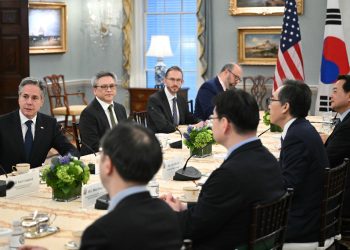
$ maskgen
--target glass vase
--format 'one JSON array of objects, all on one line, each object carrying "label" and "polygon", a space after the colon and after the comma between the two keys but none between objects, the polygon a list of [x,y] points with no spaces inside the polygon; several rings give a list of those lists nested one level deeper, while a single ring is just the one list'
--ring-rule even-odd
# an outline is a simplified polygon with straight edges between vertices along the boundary
[{"label": "glass vase", "polygon": [[80,197],[81,195],[82,184],[79,184],[79,185],[73,188],[72,188],[67,192],[66,193],[64,192],[60,189],[56,188],[52,188],[52,199],[56,201],[65,202],[71,201],[76,199]]},{"label": "glass vase", "polygon": [[199,158],[203,158],[211,155],[212,153],[212,144],[209,144],[204,147],[202,148],[195,148],[190,150],[191,155],[193,154],[194,156],[193,157]]}]

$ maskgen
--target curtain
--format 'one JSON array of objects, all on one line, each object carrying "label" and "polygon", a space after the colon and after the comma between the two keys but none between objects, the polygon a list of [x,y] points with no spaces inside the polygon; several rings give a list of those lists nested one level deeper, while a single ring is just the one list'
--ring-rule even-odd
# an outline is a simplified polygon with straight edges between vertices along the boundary
[{"label": "curtain", "polygon": [[198,19],[197,28],[197,33],[199,44],[199,52],[200,70],[200,74],[203,80],[207,80],[213,77],[213,70],[212,63],[213,59],[212,54],[212,23],[211,12],[212,0],[197,0],[197,21]]},{"label": "curtain", "polygon": [[123,0],[123,24],[122,28],[123,36],[123,69],[122,86],[125,87],[129,87],[130,83],[131,58],[131,38],[133,22],[132,14],[133,12],[133,0]]}]

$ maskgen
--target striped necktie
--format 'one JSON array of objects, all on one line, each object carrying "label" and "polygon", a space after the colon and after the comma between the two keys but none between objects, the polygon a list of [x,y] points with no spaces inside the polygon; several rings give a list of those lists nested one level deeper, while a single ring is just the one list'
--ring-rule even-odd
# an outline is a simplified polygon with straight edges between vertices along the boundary
[{"label": "striped necktie", "polygon": [[115,126],[116,126],[116,122],[113,114],[113,104],[109,105],[108,109],[111,122],[112,128]]}]

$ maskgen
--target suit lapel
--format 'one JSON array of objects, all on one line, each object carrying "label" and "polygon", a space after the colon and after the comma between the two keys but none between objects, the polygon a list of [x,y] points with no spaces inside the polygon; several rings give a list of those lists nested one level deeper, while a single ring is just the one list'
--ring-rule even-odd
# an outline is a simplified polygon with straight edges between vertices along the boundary
[{"label": "suit lapel", "polygon": [[182,108],[184,104],[182,101],[184,100],[178,95],[177,96],[177,105],[179,113],[179,124],[184,124],[185,122],[185,110]]},{"label": "suit lapel", "polygon": [[40,142],[43,140],[47,139],[44,135],[45,130],[46,130],[49,128],[45,127],[42,117],[40,113],[37,113],[37,117],[35,127],[35,132],[33,144],[31,152],[30,160],[32,160],[33,157],[38,150],[40,150]]},{"label": "suit lapel", "polygon": [[15,142],[15,144],[19,146],[19,151],[21,156],[25,159],[24,141],[23,138],[21,123],[19,115],[19,110],[18,110],[14,112],[14,123],[12,124],[10,124],[9,129],[14,131],[12,132],[14,133],[9,133],[14,135],[13,139]]},{"label": "suit lapel", "polygon": [[325,143],[326,147],[327,145],[329,140],[331,140],[338,129],[342,127],[347,121],[348,120],[350,119],[350,113],[348,113],[343,120],[344,121],[339,122],[334,128],[332,132],[328,138],[327,139]]},{"label": "suit lapel", "polygon": [[110,123],[109,125],[108,119],[105,112],[100,104],[95,97],[93,105],[95,107],[97,115],[98,115],[100,121],[103,123],[104,127],[109,128],[110,128]]},{"label": "suit lapel", "polygon": [[173,121],[173,118],[170,106],[169,107],[169,102],[166,96],[164,89],[162,90],[161,90],[160,94],[161,102],[163,102],[163,106],[165,107],[165,111],[167,115],[169,120],[172,121]]}]

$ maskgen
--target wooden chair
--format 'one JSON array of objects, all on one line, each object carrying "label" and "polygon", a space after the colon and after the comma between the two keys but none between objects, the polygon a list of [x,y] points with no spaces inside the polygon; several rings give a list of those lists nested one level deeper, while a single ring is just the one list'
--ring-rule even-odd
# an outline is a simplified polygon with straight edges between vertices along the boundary
[{"label": "wooden chair", "polygon": [[143,111],[137,112],[133,111],[132,114],[133,119],[136,123],[141,125],[145,127],[147,127],[147,119],[148,113],[147,111]]},{"label": "wooden chair", "polygon": [[81,142],[81,138],[79,128],[79,123],[73,122],[72,123],[73,133],[76,146],[76,147],[80,153],[81,149],[81,145],[82,146]]},{"label": "wooden chair", "polygon": [[343,164],[335,168],[326,168],[325,171],[324,177],[323,196],[321,204],[320,227],[318,242],[304,243],[291,243],[285,244],[284,249],[299,250],[316,250],[334,249],[339,244],[337,244],[341,237],[340,233],[341,231],[341,217],[343,202],[344,195],[345,191],[346,177],[348,169],[349,164],[349,160],[345,159]]},{"label": "wooden chair", "polygon": [[[85,97],[85,93],[76,92],[76,93],[67,93],[63,75],[58,75],[52,74],[54,75],[46,76],[43,78],[47,85],[51,114],[53,116],[65,116],[64,124],[67,129],[68,124],[68,117],[71,116],[72,118],[72,122],[76,122],[76,116],[79,116],[85,108],[87,104]],[[82,101],[83,105],[69,105],[69,98],[67,98],[73,96],[80,96]]]},{"label": "wooden chair", "polygon": [[250,92],[255,98],[258,104],[260,110],[264,110],[267,109],[266,100],[267,89],[266,86],[270,80],[271,81],[273,85],[273,77],[265,77],[261,75],[257,75],[259,76],[251,77],[252,76],[243,77],[243,88],[245,92],[246,90],[246,86],[249,81],[251,81],[252,85]]},{"label": "wooden chair", "polygon": [[193,100],[192,99],[188,101],[187,102],[188,106],[189,104],[189,111],[193,114],[194,113],[193,104]]},{"label": "wooden chair", "polygon": [[293,193],[293,189],[289,189],[282,197],[277,200],[270,203],[262,204],[255,205],[252,210],[252,221],[250,227],[250,232],[248,246],[248,250],[261,249],[282,249],[284,241],[287,224],[287,220],[292,197]]}]

